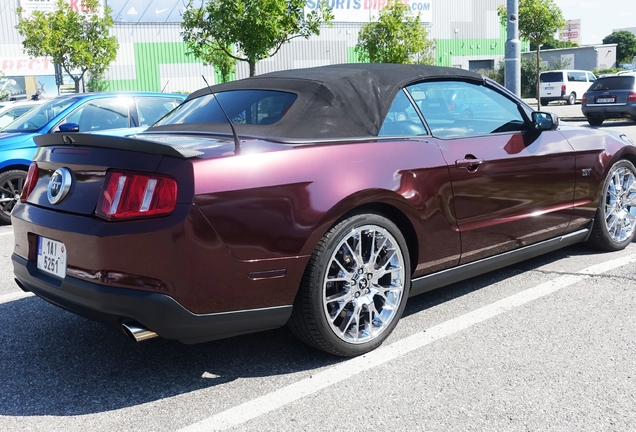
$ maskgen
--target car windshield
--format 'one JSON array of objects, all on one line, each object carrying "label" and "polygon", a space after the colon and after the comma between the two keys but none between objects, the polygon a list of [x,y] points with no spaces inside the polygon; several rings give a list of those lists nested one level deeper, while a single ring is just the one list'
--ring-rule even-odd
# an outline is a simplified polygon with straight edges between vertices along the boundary
[{"label": "car windshield", "polygon": [[217,93],[218,103],[214,100],[214,96],[208,94],[188,101],[182,104],[161,120],[154,125],[159,126],[177,124],[206,123],[227,123],[227,119],[219,107],[219,102],[234,124],[268,125],[278,122],[286,113],[297,98],[296,94],[286,92],[265,90],[237,90]]},{"label": "car windshield", "polygon": [[3,129],[2,132],[13,133],[20,133],[35,132],[39,130],[77,100],[74,98],[62,98],[60,99],[55,99],[42,105],[20,117]]},{"label": "car windshield", "polygon": [[592,85],[589,90],[592,91],[619,90],[630,90],[634,88],[635,76],[616,76],[612,77],[598,78]]}]

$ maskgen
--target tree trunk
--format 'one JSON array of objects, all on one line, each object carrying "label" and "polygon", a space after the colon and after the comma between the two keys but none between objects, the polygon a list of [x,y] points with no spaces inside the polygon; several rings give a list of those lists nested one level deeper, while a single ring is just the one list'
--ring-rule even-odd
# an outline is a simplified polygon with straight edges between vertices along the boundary
[{"label": "tree trunk", "polygon": [[75,93],[80,93],[80,87],[81,77],[75,78],[76,77],[72,77],[74,81],[75,87]]},{"label": "tree trunk", "polygon": [[250,59],[249,61],[248,59],[249,67],[249,71],[250,77],[256,76],[255,75],[255,69],[256,61]]}]

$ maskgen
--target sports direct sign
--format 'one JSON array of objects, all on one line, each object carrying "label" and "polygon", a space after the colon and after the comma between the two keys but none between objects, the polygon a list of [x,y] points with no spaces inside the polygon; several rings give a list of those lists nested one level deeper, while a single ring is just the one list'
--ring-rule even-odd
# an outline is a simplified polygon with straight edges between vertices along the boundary
[{"label": "sports direct sign", "polygon": [[[388,0],[327,0],[327,4],[331,8],[334,15],[334,22],[369,22],[377,19],[378,11],[387,6]],[[432,22],[432,11],[431,0],[402,0],[405,5],[409,8],[414,16],[419,13],[420,17],[420,21],[428,23]],[[318,8],[321,0],[307,0],[305,10],[306,13]]]},{"label": "sports direct sign", "polygon": [[7,76],[19,76],[42,75],[52,75],[55,73],[54,69],[54,65],[51,59],[47,58],[10,57],[0,57],[0,70]]},{"label": "sports direct sign", "polygon": [[[34,11],[49,12],[53,12],[57,6],[57,0],[20,0],[20,6],[23,10],[23,17],[28,18]],[[70,4],[71,9],[76,12],[83,13],[87,12],[83,4],[82,0],[65,0],[65,2]],[[99,12],[103,10],[104,0],[100,0]]]}]

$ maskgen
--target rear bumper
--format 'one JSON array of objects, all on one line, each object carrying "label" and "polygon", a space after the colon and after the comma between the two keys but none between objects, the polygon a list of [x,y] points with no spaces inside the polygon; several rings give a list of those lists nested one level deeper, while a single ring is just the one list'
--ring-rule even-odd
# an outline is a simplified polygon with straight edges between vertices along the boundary
[{"label": "rear bumper", "polygon": [[605,118],[636,118],[636,104],[624,105],[626,104],[618,105],[608,105],[586,104],[581,106],[582,112],[585,116],[602,116]]},{"label": "rear bumper", "polygon": [[195,343],[280,327],[286,323],[291,314],[292,305],[267,308],[208,314],[193,314],[171,297],[165,294],[111,287],[93,283],[67,276],[63,281],[46,275],[38,270],[34,261],[29,261],[13,253],[12,260],[16,279],[23,289],[30,291],[53,304],[87,318],[107,323],[121,329],[121,323],[137,321],[165,339],[175,339],[185,343]]}]

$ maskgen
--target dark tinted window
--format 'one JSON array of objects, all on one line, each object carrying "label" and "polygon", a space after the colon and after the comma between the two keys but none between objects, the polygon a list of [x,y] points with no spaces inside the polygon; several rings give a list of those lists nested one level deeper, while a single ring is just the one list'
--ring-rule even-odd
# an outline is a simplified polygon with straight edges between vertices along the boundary
[{"label": "dark tinted window", "polygon": [[634,88],[635,76],[616,76],[612,77],[599,78],[595,81],[590,88],[591,92],[592,91],[617,90],[626,89],[630,90]]},{"label": "dark tinted window", "polygon": [[547,72],[540,74],[540,82],[562,82],[564,81],[562,72]]},{"label": "dark tinted window", "polygon": [[219,102],[234,124],[269,125],[278,122],[287,112],[297,98],[296,94],[285,92],[265,90],[235,90],[217,93],[218,103],[212,95],[208,94],[185,102],[166,117],[157,123],[155,126],[175,124],[200,123],[228,123],[219,106]]}]

